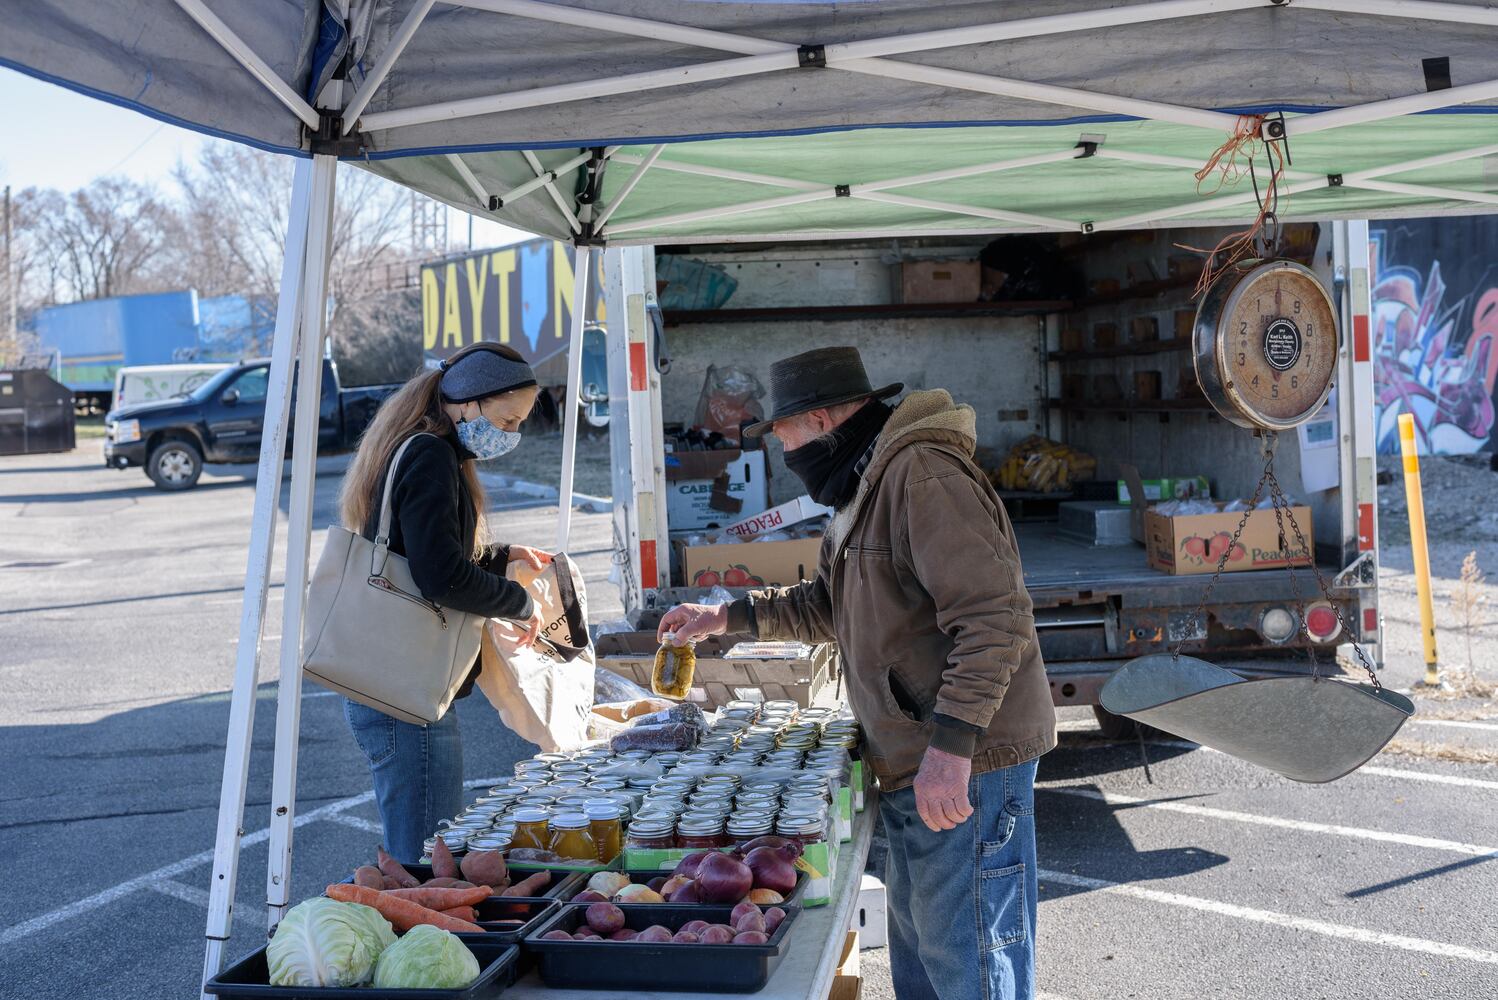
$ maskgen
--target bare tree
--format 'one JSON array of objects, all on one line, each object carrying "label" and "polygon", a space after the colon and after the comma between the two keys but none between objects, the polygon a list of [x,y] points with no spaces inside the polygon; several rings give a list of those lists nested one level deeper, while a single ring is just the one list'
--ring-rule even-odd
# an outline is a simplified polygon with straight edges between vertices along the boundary
[{"label": "bare tree", "polygon": [[41,220],[57,262],[60,291],[66,300],[82,300],[159,290],[167,286],[158,269],[171,225],[172,208],[160,200],[153,188],[122,178],[106,176],[62,199],[60,204],[50,199]]}]

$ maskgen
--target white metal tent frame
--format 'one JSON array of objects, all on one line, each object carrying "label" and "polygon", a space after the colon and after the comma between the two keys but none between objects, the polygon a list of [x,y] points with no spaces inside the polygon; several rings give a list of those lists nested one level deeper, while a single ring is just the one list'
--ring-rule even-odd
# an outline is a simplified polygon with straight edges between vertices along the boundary
[{"label": "white metal tent frame", "polygon": [[[936,50],[1276,7],[1353,16],[1498,28],[1498,8],[1421,0],[1164,0],[849,41],[801,44],[532,0],[441,0],[442,4],[544,23],[584,27],[604,35],[646,38],[727,54],[687,65],[375,111],[368,109],[439,0],[413,1],[367,70],[330,83],[309,101],[202,0],[171,0],[311,133],[312,157],[297,163],[269,384],[275,410],[262,442],[241,617],[208,917],[204,979],[219,971],[231,926],[262,640],[294,365],[300,359],[297,418],[303,428],[315,423],[321,385],[317,360],[324,346],[327,267],[338,158],[360,159],[384,137],[418,125],[677,87],[702,86],[748,76],[826,70],[1196,128],[1224,139],[1243,128],[1243,117],[1229,112],[909,62],[894,57]],[[519,150],[532,176],[503,190],[489,190],[460,147],[441,152],[468,192],[459,207],[499,220],[503,209],[542,190],[578,250],[569,356],[567,413],[577,413],[585,291],[601,247],[670,242],[657,230],[677,223],[711,221],[826,200],[885,203],[933,213],[950,222],[835,234],[844,237],[948,232],[1095,231],[1148,226],[1220,209],[1222,219],[1240,217],[1255,193],[1225,194],[1148,212],[1081,220],[902,194],[898,190],[1025,168],[1103,157],[1166,171],[1197,170],[1197,161],[1071,141],[1049,152],[856,184],[831,184],[696,164],[668,156],[668,147],[682,139],[651,140],[644,155],[578,140],[579,153],[547,168],[530,148]],[[301,679],[301,641],[310,545],[316,435],[299,435],[294,442],[272,798],[267,902],[273,927],[289,904]],[[1498,79],[1286,117],[1251,116],[1260,137],[1268,142],[1498,99]],[[1498,141],[1406,161],[1334,174],[1287,171],[1285,193],[1339,186],[1407,195],[1478,211],[1498,209],[1498,193],[1400,182],[1400,174],[1498,153]],[[714,207],[615,222],[619,208],[649,173],[669,171],[746,183],[764,192]],[[569,420],[563,461],[558,549],[568,540],[575,451],[575,424]],[[606,204],[595,181],[609,160],[634,168]],[[350,0],[326,0],[329,11],[349,29]],[[792,229],[753,240],[821,237]]]}]

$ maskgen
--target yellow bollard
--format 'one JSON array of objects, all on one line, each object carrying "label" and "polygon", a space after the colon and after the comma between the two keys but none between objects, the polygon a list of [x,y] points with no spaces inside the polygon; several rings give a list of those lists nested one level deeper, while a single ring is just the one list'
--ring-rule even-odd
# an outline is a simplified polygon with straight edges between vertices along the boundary
[{"label": "yellow bollard", "polygon": [[1414,569],[1416,579],[1426,671],[1424,685],[1432,687],[1440,687],[1427,540],[1414,421],[1412,414],[1403,413],[1398,418]]}]

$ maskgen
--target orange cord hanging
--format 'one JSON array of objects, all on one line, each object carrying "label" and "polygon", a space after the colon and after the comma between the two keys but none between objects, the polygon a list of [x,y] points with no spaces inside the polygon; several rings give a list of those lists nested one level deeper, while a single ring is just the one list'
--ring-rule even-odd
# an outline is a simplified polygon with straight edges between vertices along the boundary
[{"label": "orange cord hanging", "polygon": [[[1246,173],[1253,178],[1253,161],[1261,151],[1266,152],[1271,168],[1267,189],[1258,199],[1259,212],[1249,228],[1228,235],[1210,250],[1177,243],[1178,248],[1205,255],[1206,259],[1194,295],[1200,297],[1222,272],[1250,254],[1268,222],[1278,219],[1279,184],[1285,170],[1285,152],[1278,143],[1265,140],[1263,135],[1264,115],[1241,115],[1238,119],[1234,132],[1213,154],[1202,168],[1195,173],[1198,194],[1215,194],[1224,187],[1237,184]],[[1215,173],[1218,183],[1208,192],[1202,192],[1203,184]]]}]

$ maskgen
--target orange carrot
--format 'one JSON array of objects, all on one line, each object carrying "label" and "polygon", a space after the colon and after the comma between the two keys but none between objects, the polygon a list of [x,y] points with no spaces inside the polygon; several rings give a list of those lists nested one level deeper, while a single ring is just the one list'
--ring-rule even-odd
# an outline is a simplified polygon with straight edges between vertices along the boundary
[{"label": "orange carrot", "polygon": [[474,905],[488,898],[494,893],[486,885],[469,889],[445,888],[432,888],[426,887],[385,890],[383,894],[411,901],[433,910],[441,910],[459,906]]},{"label": "orange carrot", "polygon": [[391,895],[390,891],[378,891],[350,883],[341,883],[327,886],[326,893],[330,898],[344,902],[359,903],[374,908],[391,923],[397,931],[406,931],[417,925],[428,924],[453,932],[472,933],[481,933],[484,929],[475,923],[451,917],[408,900]]},{"label": "orange carrot", "polygon": [[458,919],[476,923],[477,917],[475,906],[461,906],[446,909],[441,911],[444,915]]},{"label": "orange carrot", "polygon": [[518,897],[526,897],[545,889],[550,885],[552,877],[549,871],[541,871],[531,875],[523,880],[504,890],[500,895]]}]

